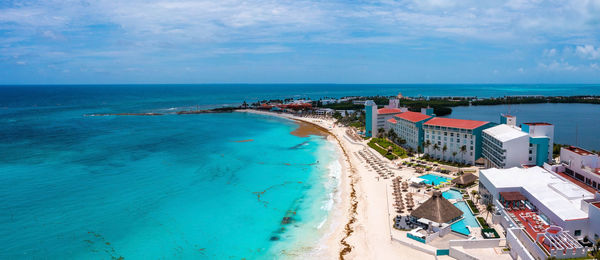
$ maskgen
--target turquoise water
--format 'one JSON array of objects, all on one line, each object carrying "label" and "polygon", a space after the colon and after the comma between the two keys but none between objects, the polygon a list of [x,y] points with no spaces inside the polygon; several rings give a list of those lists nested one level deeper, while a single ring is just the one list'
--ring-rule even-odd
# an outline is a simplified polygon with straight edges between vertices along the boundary
[{"label": "turquoise water", "polygon": [[[325,220],[338,179],[333,177],[340,167],[334,160],[336,152],[333,145],[319,137],[299,138],[289,134],[297,125],[285,120],[248,114],[223,114],[147,117],[127,116],[84,117],[83,114],[102,113],[172,112],[185,109],[218,107],[268,99],[338,97],[356,95],[395,95],[399,92],[407,96],[451,96],[558,95],[600,95],[600,85],[340,85],[330,84],[262,85],[234,84],[228,85],[117,85],[69,86],[0,86],[0,235],[0,259],[105,259],[123,257],[127,259],[182,258],[238,259],[277,258],[283,250],[292,254],[309,250],[326,230]],[[551,110],[540,104],[535,106],[566,122],[555,129],[558,142],[574,129],[572,121],[579,124],[579,143],[599,144],[593,105],[564,104]],[[498,109],[482,107],[477,113],[457,107],[453,116],[468,118],[481,114],[496,122]],[[292,215],[292,224],[281,225],[282,218]],[[242,143],[234,142],[247,139],[255,141]]]},{"label": "turquoise water", "polygon": [[451,199],[462,200],[463,197],[461,193],[458,191],[451,189],[442,193],[442,196],[447,199]]},{"label": "turquoise water", "polygon": [[[322,137],[299,138],[290,134],[297,124],[282,119],[243,113],[145,117],[125,116],[83,117],[90,109],[78,107],[69,108],[5,109],[0,128],[0,224],[1,258],[66,259],[108,259],[122,257],[129,259],[184,258],[237,259],[273,258],[280,256],[282,249],[292,253],[308,251],[326,230],[323,224],[332,203],[330,194],[337,186],[336,169],[339,173],[335,147]],[[291,224],[282,224],[282,218],[291,216]],[[250,143],[234,141],[253,139]]]},{"label": "turquoise water", "polygon": [[458,202],[454,203],[455,206],[460,209],[463,213],[463,219],[451,225],[452,230],[461,234],[467,235],[471,234],[467,226],[472,227],[480,227],[477,220],[468,207],[467,203],[463,201]]},{"label": "turquoise water", "polygon": [[424,179],[426,184],[435,185],[433,186],[438,185],[451,179],[449,178],[448,178],[433,174],[428,174],[421,176],[418,178]]}]

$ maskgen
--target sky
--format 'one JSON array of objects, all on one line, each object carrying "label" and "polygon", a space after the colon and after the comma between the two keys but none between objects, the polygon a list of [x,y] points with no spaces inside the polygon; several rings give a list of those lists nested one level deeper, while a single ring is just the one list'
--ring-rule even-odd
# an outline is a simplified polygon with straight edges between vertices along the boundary
[{"label": "sky", "polygon": [[574,83],[600,83],[600,0],[574,0],[554,1],[532,0],[477,1],[421,0],[324,1],[320,0],[252,0],[168,1],[138,0],[56,1],[0,0],[0,84],[73,84],[218,83]]}]

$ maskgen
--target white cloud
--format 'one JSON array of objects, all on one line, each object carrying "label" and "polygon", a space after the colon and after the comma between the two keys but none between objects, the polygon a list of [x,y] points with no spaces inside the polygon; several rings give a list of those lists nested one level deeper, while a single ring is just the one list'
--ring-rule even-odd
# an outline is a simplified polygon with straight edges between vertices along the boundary
[{"label": "white cloud", "polygon": [[557,72],[558,71],[577,71],[578,67],[571,65],[567,62],[562,60],[561,61],[553,60],[552,62],[545,64],[547,63],[539,63],[538,66],[539,67],[544,70]]},{"label": "white cloud", "polygon": [[596,48],[592,45],[585,45],[581,46],[577,46],[575,50],[576,53],[583,58],[588,59],[594,60],[596,59],[600,59],[600,47]]},{"label": "white cloud", "polygon": [[552,57],[556,55],[557,51],[555,48],[551,48],[553,49],[545,49],[543,53],[543,56],[550,57]]}]

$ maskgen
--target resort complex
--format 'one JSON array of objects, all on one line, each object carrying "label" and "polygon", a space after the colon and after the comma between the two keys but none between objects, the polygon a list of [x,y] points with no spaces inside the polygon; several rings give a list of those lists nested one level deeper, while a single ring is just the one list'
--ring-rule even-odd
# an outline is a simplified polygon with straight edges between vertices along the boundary
[{"label": "resort complex", "polygon": [[[390,98],[386,106],[378,106],[374,100],[364,100],[364,127],[348,126],[343,117],[357,117],[361,110],[347,111],[325,110],[318,108],[307,111],[294,111],[282,105],[281,110],[268,109],[274,112],[290,112],[296,119],[314,123],[335,134],[348,157],[350,165],[361,179],[353,187],[358,192],[355,225],[364,227],[352,230],[383,248],[381,252],[365,252],[358,248],[355,256],[377,259],[381,256],[397,255],[401,258],[410,252],[414,259],[446,257],[458,259],[582,259],[598,255],[600,230],[600,155],[572,145],[561,147],[559,158],[554,158],[554,125],[543,122],[528,122],[517,124],[517,116],[502,113],[497,122],[438,117],[430,106],[417,109],[400,106],[400,99]],[[381,243],[390,239],[392,244]]]}]

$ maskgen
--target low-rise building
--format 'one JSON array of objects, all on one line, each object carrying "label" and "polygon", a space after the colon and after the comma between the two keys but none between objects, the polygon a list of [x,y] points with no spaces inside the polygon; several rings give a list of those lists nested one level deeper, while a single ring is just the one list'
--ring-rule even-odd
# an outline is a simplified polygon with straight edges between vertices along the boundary
[{"label": "low-rise building", "polygon": [[596,190],[600,191],[600,157],[599,155],[578,147],[571,146],[567,147],[562,147],[560,151],[560,160],[561,164],[564,168],[564,173],[574,178],[578,181]]},{"label": "low-rise building", "polygon": [[588,248],[579,243],[586,237],[594,242],[600,236],[600,195],[591,193],[585,189],[572,183],[558,175],[538,166],[528,168],[492,169],[481,170],[479,178],[479,192],[481,196],[481,202],[485,204],[493,203],[496,209],[493,215],[493,222],[501,224],[507,231],[507,244],[512,248],[518,248],[525,249],[537,259],[545,259],[549,257],[564,258],[573,258],[586,256]]}]

